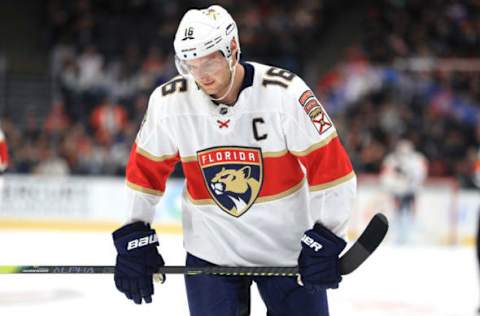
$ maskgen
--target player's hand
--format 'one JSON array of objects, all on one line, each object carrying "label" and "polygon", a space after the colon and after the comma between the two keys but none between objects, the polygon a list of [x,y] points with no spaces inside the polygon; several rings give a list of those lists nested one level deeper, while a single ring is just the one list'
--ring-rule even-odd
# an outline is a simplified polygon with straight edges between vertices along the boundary
[{"label": "player's hand", "polygon": [[[125,225],[112,233],[115,246],[117,250],[117,255],[114,276],[115,283],[118,290],[123,293],[137,304],[142,304],[142,299],[147,303],[151,303],[154,291],[152,278],[160,266],[164,266],[164,262],[156,247],[159,245],[157,236],[154,230],[150,228],[150,225],[142,222],[136,222]],[[164,274],[161,279],[165,279]]]},{"label": "player's hand", "polygon": [[302,249],[298,258],[299,274],[300,274],[299,283],[311,291],[322,290],[329,288],[338,288],[341,278],[338,266],[338,261],[339,255],[346,246],[346,242],[325,227],[321,223],[316,223],[312,229],[306,231],[301,241]]}]

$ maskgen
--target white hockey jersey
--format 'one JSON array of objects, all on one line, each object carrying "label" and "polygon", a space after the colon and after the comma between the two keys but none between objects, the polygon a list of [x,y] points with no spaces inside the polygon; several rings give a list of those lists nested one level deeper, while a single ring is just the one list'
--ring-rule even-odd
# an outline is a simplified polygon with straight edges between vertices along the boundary
[{"label": "white hockey jersey", "polygon": [[356,188],[356,178],[349,159],[341,143],[331,120],[317,99],[301,78],[288,71],[252,62],[244,63],[245,75],[237,102],[232,106],[216,104],[190,79],[176,77],[156,89],[151,95],[147,112],[130,155],[126,176],[129,195],[130,221],[141,220],[151,223],[155,206],[164,191],[167,178],[177,162],[181,161],[186,180],[182,201],[184,246],[189,253],[216,264],[235,266],[260,266],[264,265],[295,266],[301,246],[300,240],[304,232],[313,226],[314,221],[319,221],[344,238]]}]

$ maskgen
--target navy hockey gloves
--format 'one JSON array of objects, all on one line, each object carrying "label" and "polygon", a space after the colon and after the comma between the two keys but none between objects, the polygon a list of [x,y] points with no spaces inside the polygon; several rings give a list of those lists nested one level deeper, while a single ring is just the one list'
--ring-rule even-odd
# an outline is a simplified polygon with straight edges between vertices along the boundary
[{"label": "navy hockey gloves", "polygon": [[150,225],[142,222],[135,222],[125,225],[112,233],[115,246],[117,250],[117,255],[114,276],[115,283],[118,290],[126,295],[128,299],[132,299],[137,304],[142,304],[142,299],[147,303],[151,303],[154,291],[153,284],[153,275],[159,267],[164,265],[164,262],[156,247],[159,245],[157,236],[154,230],[150,228]]},{"label": "navy hockey gloves", "polygon": [[298,260],[299,271],[300,275],[299,284],[304,285],[304,287],[310,291],[323,290],[329,288],[338,288],[341,277],[338,266],[338,261],[339,255],[346,246],[346,242],[325,227],[321,223],[316,223],[312,229],[306,231],[301,241],[302,248]]}]

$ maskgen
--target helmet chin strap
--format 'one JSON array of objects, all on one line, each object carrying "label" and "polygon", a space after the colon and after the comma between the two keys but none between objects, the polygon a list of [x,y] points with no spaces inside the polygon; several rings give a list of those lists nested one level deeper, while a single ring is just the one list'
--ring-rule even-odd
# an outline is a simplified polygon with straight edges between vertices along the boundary
[{"label": "helmet chin strap", "polygon": [[233,86],[234,81],[236,72],[236,66],[238,63],[238,57],[234,65],[232,67],[232,62],[231,60],[229,64],[230,76],[229,85],[227,91],[221,97],[215,98],[211,95],[209,95],[211,99],[211,100],[216,101],[222,100],[223,99],[230,93]]}]

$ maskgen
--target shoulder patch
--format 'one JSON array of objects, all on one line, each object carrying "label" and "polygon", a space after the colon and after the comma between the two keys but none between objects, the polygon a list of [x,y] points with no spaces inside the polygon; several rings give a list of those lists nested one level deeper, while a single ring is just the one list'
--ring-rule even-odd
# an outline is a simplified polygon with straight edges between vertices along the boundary
[{"label": "shoulder patch", "polygon": [[311,90],[307,90],[303,92],[299,99],[299,103],[303,106],[305,105],[305,102],[310,98],[315,96]]},{"label": "shoulder patch", "polygon": [[320,135],[327,131],[333,125],[329,118],[326,114],[322,106],[315,96],[311,90],[305,90],[301,95],[298,100],[300,104],[303,108],[305,113],[308,115],[314,126]]}]

